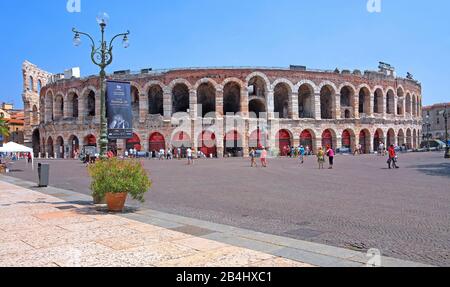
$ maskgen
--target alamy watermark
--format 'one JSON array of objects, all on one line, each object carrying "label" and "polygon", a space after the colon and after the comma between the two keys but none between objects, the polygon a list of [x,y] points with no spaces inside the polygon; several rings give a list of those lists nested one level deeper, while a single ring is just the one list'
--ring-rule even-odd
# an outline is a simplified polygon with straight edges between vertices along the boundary
[{"label": "alamy watermark", "polygon": [[66,8],[69,13],[80,13],[81,11],[81,0],[67,0]]},{"label": "alamy watermark", "polygon": [[367,5],[367,11],[370,13],[381,13],[382,7],[382,0],[368,0]]},{"label": "alamy watermark", "polygon": [[382,255],[380,250],[378,249],[370,249],[365,256],[369,258],[369,259],[366,264],[366,267],[381,267],[382,263]]}]

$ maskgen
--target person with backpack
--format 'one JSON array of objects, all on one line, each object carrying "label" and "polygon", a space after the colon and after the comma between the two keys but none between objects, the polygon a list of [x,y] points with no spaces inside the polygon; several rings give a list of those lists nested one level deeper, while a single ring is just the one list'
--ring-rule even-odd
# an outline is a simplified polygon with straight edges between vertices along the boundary
[{"label": "person with backpack", "polygon": [[391,145],[388,150],[389,157],[387,162],[388,164],[389,169],[391,169],[391,164],[393,168],[397,169],[399,168],[396,163],[397,163],[397,156],[394,145]]},{"label": "person with backpack", "polygon": [[322,147],[320,147],[317,153],[318,164],[319,166],[319,170],[322,169],[324,169],[325,155],[325,154]]},{"label": "person with backpack", "polygon": [[251,160],[251,168],[256,167],[257,167],[256,156],[256,152],[254,148],[252,148],[249,155]]},{"label": "person with backpack", "polygon": [[304,160],[305,154],[306,152],[304,147],[302,146],[300,146],[299,151],[299,158],[301,162],[301,164],[304,164]]}]

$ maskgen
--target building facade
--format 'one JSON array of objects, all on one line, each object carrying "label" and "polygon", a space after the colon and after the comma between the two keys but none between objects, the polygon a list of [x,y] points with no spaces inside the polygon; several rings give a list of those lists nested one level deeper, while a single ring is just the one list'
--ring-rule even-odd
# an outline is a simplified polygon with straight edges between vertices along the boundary
[{"label": "building facade", "polygon": [[[275,152],[283,153],[287,146],[309,145],[315,152],[320,146],[354,149],[359,143],[366,154],[376,150],[379,143],[403,145],[411,149],[418,147],[422,128],[421,105],[422,101],[421,86],[416,80],[398,78],[382,69],[376,72],[344,71],[317,71],[307,70],[303,67],[291,67],[286,69],[278,68],[217,68],[179,69],[159,71],[143,70],[138,73],[123,72],[108,76],[109,80],[130,81],[132,88],[132,104],[134,119],[134,135],[133,139],[111,142],[110,147],[120,152],[132,147],[142,151],[152,151],[177,147],[192,147],[208,155],[227,156],[245,156],[251,147],[269,147]],[[95,146],[99,140],[100,106],[99,77],[63,79],[49,82],[42,80],[42,90],[30,93],[28,85],[30,74],[50,75],[29,64],[24,70],[24,103],[30,112],[30,117],[27,140],[41,157],[70,158],[85,146]]]},{"label": "building facade", "polygon": [[440,103],[442,104],[437,104],[430,106],[424,107],[422,112],[423,118],[423,127],[422,129],[423,133],[422,135],[423,139],[429,138],[430,139],[437,139],[441,140],[445,142],[446,136],[446,131],[444,115],[441,113],[447,109],[447,112],[450,112],[450,103]]},{"label": "building facade", "polygon": [[0,117],[5,119],[8,126],[9,132],[9,136],[5,137],[4,143],[13,142],[20,144],[24,144],[24,114],[22,110],[16,110],[12,104],[3,103],[0,107]]}]

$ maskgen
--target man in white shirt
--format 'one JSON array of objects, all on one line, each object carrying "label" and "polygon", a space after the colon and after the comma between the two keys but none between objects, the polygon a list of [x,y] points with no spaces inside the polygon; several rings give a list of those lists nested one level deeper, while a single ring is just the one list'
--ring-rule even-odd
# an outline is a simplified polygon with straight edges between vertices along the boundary
[{"label": "man in white shirt", "polygon": [[186,152],[187,152],[188,164],[189,165],[194,164],[193,159],[193,153],[191,148],[188,148]]}]

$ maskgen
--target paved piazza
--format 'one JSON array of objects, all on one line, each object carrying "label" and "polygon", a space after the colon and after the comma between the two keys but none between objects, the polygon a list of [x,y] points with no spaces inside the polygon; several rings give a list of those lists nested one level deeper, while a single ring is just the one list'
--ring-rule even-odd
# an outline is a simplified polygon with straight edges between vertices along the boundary
[{"label": "paved piazza", "polygon": [[[317,170],[315,158],[309,158],[303,167],[295,159],[272,159],[268,169],[251,169],[247,160],[241,159],[199,160],[194,167],[187,167],[185,161],[169,161],[143,160],[145,167],[150,171],[154,184],[151,192],[146,197],[144,207],[160,211],[267,233],[362,251],[377,247],[386,256],[440,266],[450,266],[450,214],[449,210],[450,194],[450,162],[443,159],[442,153],[413,153],[400,155],[400,170],[388,170],[385,158],[374,155],[354,156],[337,156],[335,170]],[[89,194],[89,179],[84,165],[77,161],[52,160],[51,165],[51,186]],[[24,163],[16,163],[12,176],[36,182],[36,177]]]}]

